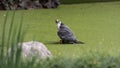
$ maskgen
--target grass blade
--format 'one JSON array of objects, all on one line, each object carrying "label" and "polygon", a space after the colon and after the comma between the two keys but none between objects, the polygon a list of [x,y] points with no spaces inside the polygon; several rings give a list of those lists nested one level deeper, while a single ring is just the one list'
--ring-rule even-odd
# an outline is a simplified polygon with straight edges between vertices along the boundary
[{"label": "grass blade", "polygon": [[4,59],[4,52],[5,48],[4,50],[5,42],[5,34],[6,30],[5,32],[6,28],[6,24],[8,16],[8,12],[7,10],[3,24],[2,31],[2,35],[1,33],[2,36],[1,41],[2,39],[1,44],[0,51],[1,49],[0,54],[0,64],[3,65]]}]

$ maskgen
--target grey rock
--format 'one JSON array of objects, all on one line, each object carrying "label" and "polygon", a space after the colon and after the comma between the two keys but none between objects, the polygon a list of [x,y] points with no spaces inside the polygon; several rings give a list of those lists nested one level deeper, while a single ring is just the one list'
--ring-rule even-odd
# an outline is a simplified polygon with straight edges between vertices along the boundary
[{"label": "grey rock", "polygon": [[[52,57],[52,54],[51,53],[43,43],[35,41],[30,41],[28,42],[19,43],[18,46],[21,46],[21,50],[22,48],[21,53],[21,57],[24,59],[32,59],[33,57],[39,59],[43,58],[41,59],[48,58]],[[11,47],[9,50],[9,55],[11,55]],[[16,50],[16,49],[15,48],[15,50]]]}]

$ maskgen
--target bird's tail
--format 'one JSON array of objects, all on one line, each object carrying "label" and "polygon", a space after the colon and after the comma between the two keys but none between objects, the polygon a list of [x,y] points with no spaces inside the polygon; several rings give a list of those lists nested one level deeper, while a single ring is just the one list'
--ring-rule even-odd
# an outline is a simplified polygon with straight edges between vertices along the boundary
[{"label": "bird's tail", "polygon": [[85,44],[85,43],[81,41],[77,41],[76,43],[79,44]]}]

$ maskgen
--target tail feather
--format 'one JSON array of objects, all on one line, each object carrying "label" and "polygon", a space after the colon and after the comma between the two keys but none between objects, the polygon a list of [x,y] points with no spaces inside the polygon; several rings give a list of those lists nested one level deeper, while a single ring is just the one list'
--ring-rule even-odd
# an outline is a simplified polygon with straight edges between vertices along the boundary
[{"label": "tail feather", "polygon": [[85,43],[81,41],[75,40],[73,44],[85,44]]},{"label": "tail feather", "polygon": [[77,41],[76,43],[79,44],[85,44],[85,43],[81,41]]}]

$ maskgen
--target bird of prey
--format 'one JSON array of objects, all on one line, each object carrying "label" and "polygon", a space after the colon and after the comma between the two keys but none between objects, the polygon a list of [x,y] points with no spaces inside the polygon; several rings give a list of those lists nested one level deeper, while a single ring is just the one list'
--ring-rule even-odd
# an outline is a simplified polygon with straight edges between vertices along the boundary
[{"label": "bird of prey", "polygon": [[75,44],[79,43],[83,44],[84,43],[77,40],[75,35],[74,34],[70,29],[69,27],[64,24],[58,19],[56,19],[56,23],[58,28],[58,32],[57,33],[60,39],[61,39],[61,43],[66,44]]}]

